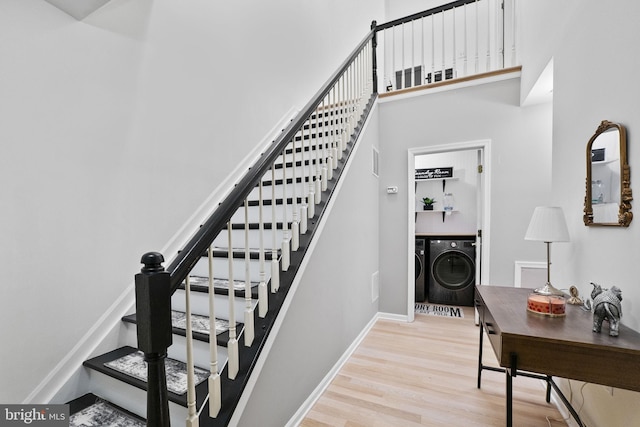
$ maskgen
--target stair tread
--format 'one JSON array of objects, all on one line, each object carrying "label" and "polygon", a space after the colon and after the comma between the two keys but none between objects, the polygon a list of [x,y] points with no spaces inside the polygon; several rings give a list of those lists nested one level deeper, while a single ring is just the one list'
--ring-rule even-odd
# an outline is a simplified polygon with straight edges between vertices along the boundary
[{"label": "stair tread", "polygon": [[[146,373],[146,364],[143,360],[143,355],[138,349],[130,346],[125,346],[85,361],[84,366],[143,390],[147,390]],[[165,362],[169,400],[186,407],[187,403],[187,394],[184,382],[186,378],[186,364],[178,360],[167,358]],[[207,393],[207,384],[208,370],[196,367],[195,372],[199,382],[196,386],[197,404],[199,408],[204,400]]]},{"label": "stair tread", "polygon": [[70,416],[69,427],[93,426],[134,427],[145,427],[147,423],[145,419],[125,409],[91,393],[88,393],[69,402]]},{"label": "stair tread", "polygon": [[[209,331],[209,317],[207,316],[192,314],[192,338],[199,341],[209,342],[210,338]],[[185,313],[180,311],[172,310],[172,332],[177,335],[186,336],[185,319]],[[216,330],[221,331],[216,334],[217,345],[226,346],[229,339],[228,321],[223,319],[216,319]],[[137,320],[136,313],[122,317],[122,320],[126,322],[136,324]],[[236,321],[236,334],[240,337],[244,325]]]}]

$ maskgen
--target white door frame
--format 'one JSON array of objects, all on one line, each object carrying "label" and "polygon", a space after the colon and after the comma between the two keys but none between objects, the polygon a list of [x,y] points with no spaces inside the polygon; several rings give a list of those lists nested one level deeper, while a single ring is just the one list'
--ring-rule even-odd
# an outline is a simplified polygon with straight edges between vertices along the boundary
[{"label": "white door frame", "polygon": [[408,187],[407,196],[408,240],[407,254],[408,264],[407,269],[408,285],[407,318],[410,323],[414,320],[415,290],[415,255],[415,161],[415,157],[420,155],[471,150],[482,150],[484,162],[480,188],[479,203],[482,209],[478,213],[480,230],[482,230],[482,246],[480,252],[481,271],[480,284],[489,283],[490,271],[490,228],[491,158],[491,140],[478,140],[473,141],[412,148],[408,150]]}]

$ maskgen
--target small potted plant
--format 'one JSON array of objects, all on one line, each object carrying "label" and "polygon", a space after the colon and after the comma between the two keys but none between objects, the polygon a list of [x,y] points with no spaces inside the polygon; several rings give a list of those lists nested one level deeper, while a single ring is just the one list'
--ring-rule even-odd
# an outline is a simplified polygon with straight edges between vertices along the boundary
[{"label": "small potted plant", "polygon": [[433,205],[436,201],[437,200],[428,197],[424,197],[422,200],[423,204],[423,210],[433,210]]}]

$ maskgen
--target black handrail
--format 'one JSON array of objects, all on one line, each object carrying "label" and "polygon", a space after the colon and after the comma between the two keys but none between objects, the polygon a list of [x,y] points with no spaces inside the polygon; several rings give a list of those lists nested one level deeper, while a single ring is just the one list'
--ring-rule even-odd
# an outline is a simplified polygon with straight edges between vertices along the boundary
[{"label": "black handrail", "polygon": [[306,105],[296,117],[275,140],[237,184],[233,191],[229,194],[184,247],[177,255],[166,269],[170,273],[171,293],[175,292],[219,233],[225,228],[227,222],[242,204],[246,198],[300,129],[366,45],[375,36],[375,29],[372,29],[311,100]]},{"label": "black handrail", "polygon": [[380,31],[399,25],[406,23],[425,17],[429,16],[465,5],[471,3],[476,3],[478,0],[459,0],[454,2],[453,2],[420,12],[382,24],[376,26],[376,31]]}]

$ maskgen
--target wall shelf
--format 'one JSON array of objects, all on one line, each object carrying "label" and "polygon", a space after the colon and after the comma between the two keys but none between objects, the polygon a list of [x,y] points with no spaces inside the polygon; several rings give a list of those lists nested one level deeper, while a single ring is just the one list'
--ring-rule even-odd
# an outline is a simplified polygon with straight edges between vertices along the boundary
[{"label": "wall shelf", "polygon": [[[447,211],[446,211],[442,209],[437,209],[439,210],[415,210],[416,214],[421,213],[442,213],[442,219],[443,223],[445,222],[445,218],[447,213]],[[451,212],[451,213],[458,212],[458,210],[453,210],[448,212]]]}]

